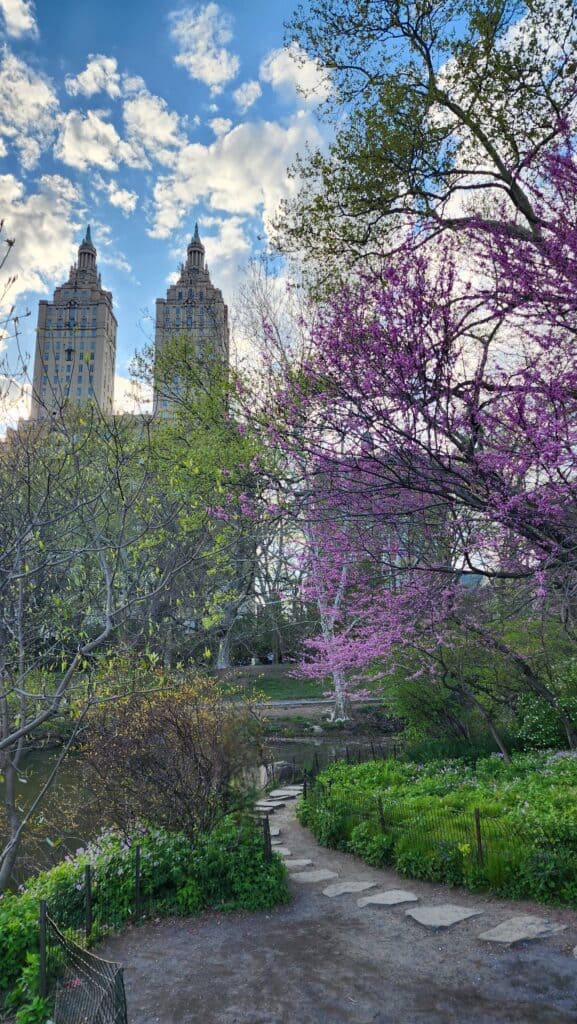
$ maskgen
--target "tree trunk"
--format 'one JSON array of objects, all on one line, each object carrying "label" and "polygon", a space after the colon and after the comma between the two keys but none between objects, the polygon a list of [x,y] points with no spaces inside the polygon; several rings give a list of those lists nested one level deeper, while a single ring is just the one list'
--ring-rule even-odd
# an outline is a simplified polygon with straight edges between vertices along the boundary
[{"label": "tree trunk", "polygon": [[334,699],[334,703],[332,711],[329,717],[329,721],[333,722],[340,721],[346,721],[349,717],[348,712],[346,683],[342,672],[333,672]]}]

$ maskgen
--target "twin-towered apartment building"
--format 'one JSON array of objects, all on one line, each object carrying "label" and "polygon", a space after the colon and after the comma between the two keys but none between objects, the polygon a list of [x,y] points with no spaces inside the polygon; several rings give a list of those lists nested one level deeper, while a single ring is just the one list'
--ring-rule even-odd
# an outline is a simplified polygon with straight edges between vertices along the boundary
[{"label": "twin-towered apartment building", "polygon": [[[31,417],[36,420],[51,415],[68,405],[80,405],[93,400],[105,414],[113,413],[117,325],[111,293],[103,289],[96,259],[97,255],[89,227],[79,247],[77,261],[70,269],[68,280],[55,289],[52,301],[43,300],[39,302]],[[155,352],[159,353],[170,338],[184,334],[195,342],[199,357],[207,350],[227,363],[229,355],[228,311],[220,290],[212,285],[205,259],[205,251],[196,226],[194,236],[188,246],[186,262],[181,265],[177,282],[168,289],[166,297],[156,301]],[[169,413],[172,400],[155,381],[155,410],[164,416]]]}]

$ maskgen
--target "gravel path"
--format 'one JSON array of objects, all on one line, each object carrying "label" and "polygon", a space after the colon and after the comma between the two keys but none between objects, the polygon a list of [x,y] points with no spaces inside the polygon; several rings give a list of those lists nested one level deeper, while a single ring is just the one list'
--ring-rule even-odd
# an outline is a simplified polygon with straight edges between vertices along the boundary
[{"label": "gravel path", "polygon": [[[442,886],[401,879],[396,873],[368,867],[356,858],[319,847],[294,818],[294,803],[277,810],[271,821],[281,830],[277,841],[292,852],[289,858],[313,862],[294,871],[325,870],[336,874],[327,881],[309,882],[291,880],[292,904],[269,912],[159,921],[135,928],[108,941],[99,954],[124,963],[130,1024],[474,1024],[577,1024],[577,961],[572,952],[577,943],[577,913],[528,903],[509,903]],[[566,929],[556,935],[504,948],[478,939],[480,934],[519,914],[534,914]],[[406,915],[407,909],[450,903],[479,913],[447,928],[432,930]],[[391,906],[372,904],[358,906],[358,899],[388,889],[409,890],[419,901]],[[322,890],[343,882],[375,883],[368,889],[327,897]]]}]

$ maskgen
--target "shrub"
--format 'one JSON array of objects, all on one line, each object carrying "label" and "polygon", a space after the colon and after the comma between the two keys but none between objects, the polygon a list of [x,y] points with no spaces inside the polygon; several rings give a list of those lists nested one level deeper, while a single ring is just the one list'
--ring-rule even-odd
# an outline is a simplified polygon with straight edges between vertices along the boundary
[{"label": "shrub", "polygon": [[274,853],[270,861],[265,860],[262,832],[252,820],[236,815],[225,818],[209,833],[200,835],[193,845],[185,835],[142,826],[129,835],[106,831],[83,851],[34,878],[20,894],[8,893],[0,897],[0,996],[8,997],[12,1010],[23,1002],[19,1023],[28,1024],[43,1020],[41,1002],[33,986],[38,970],[38,905],[41,898],[47,901],[49,913],[63,929],[76,931],[76,941],[83,941],[80,933],[85,923],[84,871],[87,864],[92,864],[94,929],[91,938],[95,942],[106,928],[117,928],[135,915],[135,849],[140,846],[141,892],[147,910],[156,914],[168,913],[197,914],[211,906],[223,911],[267,909],[289,899],[286,868],[280,857]]},{"label": "shrub", "polygon": [[258,764],[258,739],[262,727],[247,701],[231,701],[224,696],[217,680],[199,675],[183,680],[177,689],[141,694],[136,693],[102,707],[90,717],[82,752],[89,778],[95,772],[99,780],[97,795],[101,803],[100,821],[111,821],[130,830],[139,819],[153,821],[173,831],[183,831],[192,838],[198,833],[210,830],[225,813],[243,804],[251,787],[251,772]]},{"label": "shrub", "polygon": [[[350,766],[341,761],[322,772],[308,799],[299,805],[299,818],[323,844],[354,852],[373,865],[393,864],[402,875],[478,889],[489,889],[502,896],[577,906],[577,758],[569,753],[538,752],[514,755],[510,764],[497,754],[472,763],[456,759],[420,764],[388,760]],[[474,811],[480,811],[481,845],[478,849]]]}]

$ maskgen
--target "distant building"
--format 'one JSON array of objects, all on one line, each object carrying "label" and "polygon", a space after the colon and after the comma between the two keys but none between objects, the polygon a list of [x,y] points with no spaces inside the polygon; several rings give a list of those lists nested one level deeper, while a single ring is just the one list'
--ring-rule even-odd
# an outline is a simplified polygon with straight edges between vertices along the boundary
[{"label": "distant building", "polygon": [[35,353],[31,418],[38,419],[49,416],[66,405],[80,405],[94,400],[105,414],[112,414],[115,370],[117,322],[113,312],[112,294],[102,288],[96,261],[96,252],[88,226],[79,250],[77,263],[71,268],[68,281],[56,289],[51,302],[44,300],[39,302],[36,348]]},{"label": "distant building", "polygon": [[213,286],[205,260],[205,249],[200,239],[197,224],[194,235],[188,246],[186,264],[181,264],[179,277],[176,283],[168,289],[166,299],[158,299],[156,303],[155,352],[156,360],[154,390],[154,410],[165,417],[174,409],[179,392],[179,384],[176,373],[172,378],[169,369],[163,364],[162,380],[158,371],[158,358],[167,342],[174,337],[183,336],[193,342],[199,362],[209,357],[221,360],[226,366],[229,358],[229,336],[228,311],[220,290]]}]

